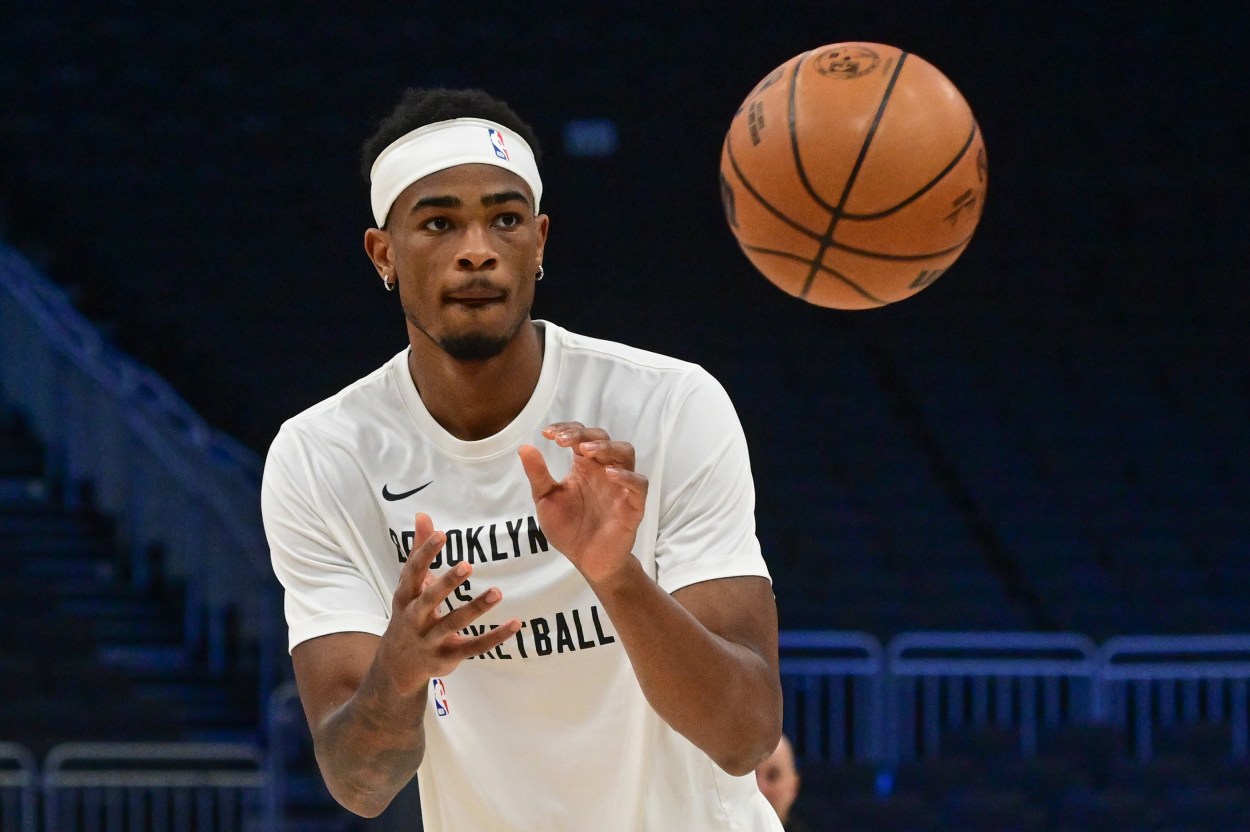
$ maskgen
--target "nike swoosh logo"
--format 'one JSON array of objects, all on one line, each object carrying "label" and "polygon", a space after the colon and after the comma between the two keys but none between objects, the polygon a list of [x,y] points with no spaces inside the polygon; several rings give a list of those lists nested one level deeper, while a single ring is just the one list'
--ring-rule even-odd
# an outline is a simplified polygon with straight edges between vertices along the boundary
[{"label": "nike swoosh logo", "polygon": [[388,501],[396,501],[405,499],[417,493],[433,483],[432,481],[408,491],[396,494],[389,491],[388,487],[384,484],[382,491],[383,498]]}]

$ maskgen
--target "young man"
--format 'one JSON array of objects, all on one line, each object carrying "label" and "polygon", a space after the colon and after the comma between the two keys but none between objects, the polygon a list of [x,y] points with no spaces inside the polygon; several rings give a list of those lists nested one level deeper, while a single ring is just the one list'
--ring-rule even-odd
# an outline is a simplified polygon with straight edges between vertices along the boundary
[{"label": "young man", "polygon": [[774,599],[754,531],[754,492],[742,430],[724,390],[699,366],[576,334],[529,317],[548,231],[532,134],[506,105],[476,90],[409,91],[366,148],[376,226],[365,233],[365,248],[387,288],[396,289],[406,318],[408,347],[383,367],[283,425],[268,454],[262,500],[275,571],[284,586],[293,665],[324,779],[335,798],[358,815],[374,816],[417,772],[426,830],[780,830],[775,814],[755,786],[754,767],[778,744],[781,716]]}]

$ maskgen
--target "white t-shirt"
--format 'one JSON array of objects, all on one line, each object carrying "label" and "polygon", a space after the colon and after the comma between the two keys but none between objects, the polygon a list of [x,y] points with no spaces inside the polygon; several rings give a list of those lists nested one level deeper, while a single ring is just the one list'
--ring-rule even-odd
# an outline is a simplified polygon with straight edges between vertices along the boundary
[{"label": "white t-shirt", "polygon": [[645,512],[633,552],[668,593],[696,582],[732,576],[768,576],[754,529],[754,490],[742,428],[723,388],[697,365],[568,332],[550,323],[538,322],[545,332],[543,367],[532,398],[513,422],[496,435],[475,442],[455,439],[429,415],[409,375],[406,350],[373,373],[283,424],[267,458],[261,503],[275,571],[284,586],[290,645],[337,632],[385,633],[398,576],[412,541],[415,512],[426,512],[448,539],[433,569],[436,574],[466,559],[475,567],[465,594],[448,598],[453,607],[491,586],[499,586],[504,600],[473,624],[480,628],[520,618],[522,629],[493,653],[464,661],[453,673],[432,682],[424,721],[428,748],[418,773],[424,823],[429,832],[644,830],[780,832],[781,826],[750,775],[733,778],[664,722],[647,703],[608,616],[581,575],[543,536],[516,448],[526,443],[538,446],[557,480],[571,467],[571,452],[540,436],[543,426],[575,419],[635,445],[636,469],[650,480]]}]

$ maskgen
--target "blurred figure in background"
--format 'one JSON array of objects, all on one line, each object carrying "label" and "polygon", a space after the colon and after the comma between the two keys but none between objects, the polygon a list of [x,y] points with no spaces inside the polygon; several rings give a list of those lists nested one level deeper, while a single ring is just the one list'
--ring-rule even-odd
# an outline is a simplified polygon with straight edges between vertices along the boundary
[{"label": "blurred figure in background", "polygon": [[786,736],[782,735],[776,749],[757,767],[755,772],[759,788],[776,812],[783,825],[786,832],[810,832],[810,827],[799,817],[792,815],[791,809],[798,795],[801,783],[801,778],[798,772],[791,743]]}]

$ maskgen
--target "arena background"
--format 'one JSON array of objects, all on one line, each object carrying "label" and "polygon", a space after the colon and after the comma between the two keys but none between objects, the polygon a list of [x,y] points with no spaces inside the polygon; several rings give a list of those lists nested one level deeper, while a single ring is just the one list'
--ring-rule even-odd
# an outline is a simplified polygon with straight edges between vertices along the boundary
[{"label": "arena background", "polygon": [[[507,100],[540,136],[551,236],[534,316],[701,363],[725,383],[744,422],[756,470],[761,538],[775,576],[783,628],[861,630],[882,639],[907,630],[1076,630],[1098,640],[1122,633],[1250,633],[1250,427],[1247,315],[1246,6],[1232,3],[864,3],[203,4],[14,2],[5,9],[0,43],[0,236],[58,284],[113,343],[159,373],[209,422],[262,456],[281,422],[381,364],[405,343],[395,297],[384,293],[360,246],[370,219],[358,148],[406,86],[479,86]],[[896,44],[936,64],[965,94],[986,136],[990,183],[983,221],[967,252],[943,278],[912,299],[880,310],[849,313],[811,308],[770,286],[739,253],[719,206],[717,171],[721,139],[740,100],[771,68],[812,47],[851,39]]]}]

